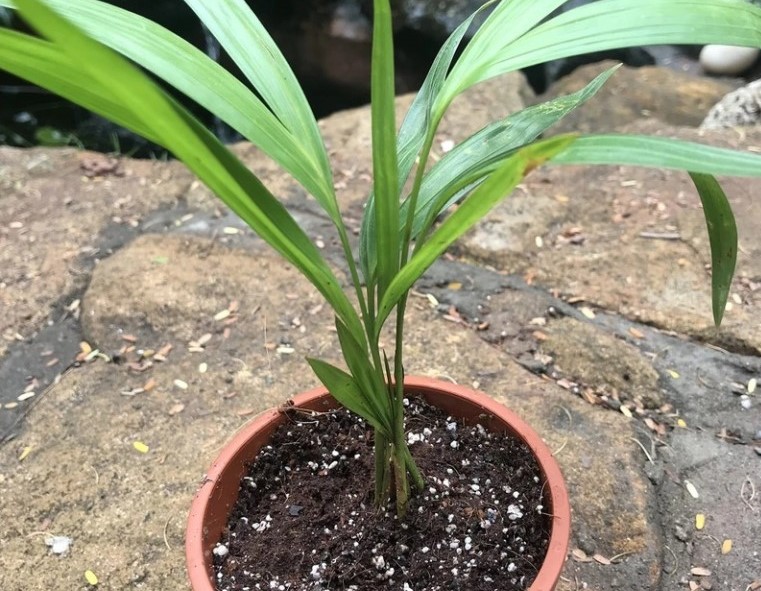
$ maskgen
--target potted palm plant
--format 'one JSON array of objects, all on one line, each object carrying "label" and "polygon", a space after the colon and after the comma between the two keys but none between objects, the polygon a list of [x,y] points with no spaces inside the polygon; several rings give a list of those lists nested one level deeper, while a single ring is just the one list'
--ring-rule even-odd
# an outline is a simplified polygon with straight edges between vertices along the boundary
[{"label": "potted palm plant", "polygon": [[[568,545],[570,510],[562,476],[550,452],[529,426],[484,394],[404,375],[404,314],[410,289],[431,264],[538,165],[623,164],[682,169],[690,174],[703,205],[711,244],[714,322],[720,323],[734,270],[738,237],[730,205],[714,175],[761,176],[760,156],[670,139],[615,134],[540,138],[549,127],[592,96],[616,70],[612,68],[580,91],[518,112],[484,127],[432,165],[430,157],[437,127],[451,103],[469,87],[507,72],[562,57],[623,46],[674,43],[761,46],[761,9],[741,0],[604,0],[548,18],[565,0],[493,0],[482,7],[493,9],[456,60],[457,52],[476,15],[463,22],[445,43],[398,131],[395,124],[393,39],[390,0],[373,0],[372,105],[373,191],[368,200],[356,253],[338,207],[328,156],[311,110],[289,66],[244,0],[185,0],[231,56],[255,92],[196,49],[155,23],[97,0],[0,0],[0,6],[16,8],[39,37],[0,28],[0,67],[63,96],[165,147],[180,159],[243,220],[314,285],[333,309],[344,369],[314,358],[308,361],[324,388],[293,397],[291,404],[258,417],[234,438],[211,468],[192,505],[187,533],[187,560],[193,589],[250,588],[233,576],[225,578],[231,555],[221,536],[236,536],[231,519],[249,519],[235,514],[240,491],[257,482],[247,471],[259,453],[279,436],[278,425],[293,424],[293,413],[345,407],[365,429],[356,438],[373,449],[374,505],[363,509],[389,520],[399,574],[375,548],[368,556],[380,585],[419,589],[403,573],[429,546],[410,550],[394,532],[410,529],[408,517],[418,498],[436,497],[445,508],[450,501],[433,491],[447,483],[427,480],[409,446],[429,435],[412,433],[405,419],[412,396],[444,412],[445,431],[455,432],[460,421],[478,425],[476,433],[501,433],[531,452],[538,513],[545,515],[545,533],[527,575],[510,576],[518,568],[505,551],[495,556],[505,580],[496,582],[468,565],[484,552],[470,536],[448,544],[459,566],[445,569],[424,588],[455,588],[472,571],[467,588],[552,590],[559,577]],[[131,62],[138,64],[213,113],[270,156],[314,197],[334,224],[350,280],[349,296],[317,247],[275,196],[183,107]],[[340,556],[327,554],[293,566],[296,583],[252,577],[251,588],[325,588],[324,570]],[[508,523],[525,509],[505,502],[498,510],[496,497],[492,508],[478,505],[474,527],[510,536]],[[393,346],[387,351],[380,346],[381,331],[391,323]],[[487,485],[476,478],[466,485],[474,494]],[[462,464],[482,454],[478,447],[466,451]],[[321,477],[330,473],[329,465],[314,469]],[[291,516],[304,510],[290,503]],[[443,436],[455,449],[459,439]],[[255,529],[270,529],[266,518]],[[339,584],[355,589],[349,577]],[[286,465],[279,479],[294,471]],[[504,494],[519,493],[503,484]],[[353,561],[351,550],[338,552]]]}]

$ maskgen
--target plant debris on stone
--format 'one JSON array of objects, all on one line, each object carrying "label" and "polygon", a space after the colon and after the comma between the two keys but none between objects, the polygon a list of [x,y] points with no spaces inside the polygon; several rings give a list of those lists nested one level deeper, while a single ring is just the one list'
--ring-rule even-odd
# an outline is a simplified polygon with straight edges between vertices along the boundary
[{"label": "plant debris on stone", "polygon": [[290,591],[340,589],[353,590],[394,589],[422,591],[466,589],[474,591],[523,590],[531,584],[546,552],[551,522],[541,474],[532,454],[518,439],[486,431],[482,425],[468,426],[415,398],[408,405],[407,437],[412,454],[426,477],[426,490],[413,498],[406,516],[399,522],[392,508],[380,513],[373,508],[372,483],[365,477],[373,462],[373,437],[364,421],[344,410],[311,415],[289,410],[289,421],[278,430],[250,467],[241,484],[240,494],[224,535],[213,551],[218,590],[225,591],[281,589]]}]

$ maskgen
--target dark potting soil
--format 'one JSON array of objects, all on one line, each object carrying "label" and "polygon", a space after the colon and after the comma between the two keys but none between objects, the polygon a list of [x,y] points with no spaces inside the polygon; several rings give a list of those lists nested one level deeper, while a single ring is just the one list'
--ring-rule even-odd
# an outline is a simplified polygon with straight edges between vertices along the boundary
[{"label": "dark potting soil", "polygon": [[526,589],[533,580],[546,552],[551,522],[538,466],[527,447],[512,437],[490,433],[481,426],[467,426],[415,398],[408,403],[406,424],[411,452],[426,479],[426,490],[413,496],[406,516],[398,521],[393,507],[382,513],[373,508],[373,442],[365,422],[344,410],[313,415],[290,410],[288,422],[276,432],[271,445],[261,451],[241,483],[239,499],[220,543],[213,549],[218,591],[290,590],[415,591],[514,591]]}]

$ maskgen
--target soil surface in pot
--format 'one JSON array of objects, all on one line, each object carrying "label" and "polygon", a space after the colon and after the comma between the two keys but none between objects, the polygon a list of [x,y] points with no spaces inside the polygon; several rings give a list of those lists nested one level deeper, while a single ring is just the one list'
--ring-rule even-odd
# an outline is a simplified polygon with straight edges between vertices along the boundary
[{"label": "soil surface in pot", "polygon": [[387,512],[377,512],[373,506],[373,445],[371,432],[363,421],[344,410],[313,415],[291,410],[287,422],[259,454],[241,483],[240,495],[223,538],[214,550],[218,590],[371,590],[428,591],[465,589],[469,591],[524,590],[532,583],[546,553],[551,524],[538,466],[527,446],[512,437],[490,433],[481,426],[466,426],[417,398],[407,404],[407,429],[411,452],[426,478],[426,489],[412,498],[408,513],[400,522],[391,506]]}]

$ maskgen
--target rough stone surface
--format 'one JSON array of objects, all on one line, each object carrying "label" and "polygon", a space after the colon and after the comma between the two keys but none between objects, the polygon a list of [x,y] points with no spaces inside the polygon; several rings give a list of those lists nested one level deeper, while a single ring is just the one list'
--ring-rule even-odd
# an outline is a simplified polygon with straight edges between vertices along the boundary
[{"label": "rough stone surface", "polygon": [[[731,82],[706,78],[684,73],[663,66],[644,66],[636,69],[625,65],[619,68],[598,93],[585,105],[570,114],[552,129],[558,133],[575,131],[584,133],[616,131],[633,122],[651,118],[675,126],[698,126],[711,107],[725,95],[735,89],[737,85]],[[600,74],[616,64],[613,60],[582,66],[556,83],[545,93],[537,98],[537,102],[578,91]]]},{"label": "rough stone surface", "polygon": [[751,126],[761,124],[761,80],[756,80],[743,87],[731,92],[726,95],[711,108],[701,125],[702,129],[719,129],[740,126]]},{"label": "rough stone surface", "polygon": [[[462,254],[506,272],[523,274],[528,279],[609,310],[615,310],[632,319],[707,340],[744,352],[761,352],[761,338],[757,321],[760,303],[757,280],[761,275],[759,248],[754,238],[759,232],[759,218],[752,195],[761,187],[757,179],[726,178],[722,183],[735,209],[741,245],[732,299],[720,332],[714,329],[711,315],[710,286],[705,266],[711,262],[702,210],[688,176],[678,171],[656,171],[627,167],[550,167],[528,178],[522,189],[496,207],[461,243]],[[727,147],[756,149],[761,143],[761,134],[751,131],[742,138],[732,131],[707,133],[685,128],[669,128],[652,120],[627,127],[630,132],[669,136]],[[539,202],[535,218],[528,217],[524,226],[534,234],[521,238],[522,251],[515,247],[502,248],[501,239],[485,242],[482,235],[499,229],[500,233],[514,232],[513,212],[530,211],[535,200]],[[544,204],[554,202],[554,208]]]},{"label": "rough stone surface", "polygon": [[[245,419],[317,383],[302,360],[307,354],[337,361],[332,316],[312,288],[233,218],[177,163],[121,161],[122,176],[107,173],[88,178],[75,150],[0,150],[0,294],[4,313],[0,377],[14,376],[0,396],[0,427],[8,417],[26,418],[0,447],[0,590],[85,589],[84,571],[94,570],[102,588],[186,589],[182,548],[187,507],[208,463]],[[711,587],[743,591],[760,577],[756,541],[761,537],[758,470],[758,395],[749,384],[761,378],[760,336],[761,226],[752,201],[758,182],[730,179],[725,183],[740,223],[739,275],[722,330],[712,329],[706,264],[710,261],[702,213],[687,178],[676,173],[618,168],[542,168],[426,275],[410,298],[406,370],[475,386],[506,402],[534,425],[555,452],[567,478],[574,515],[572,549],[559,590],[672,590],[696,580],[691,567],[709,568]],[[357,231],[363,200],[370,186],[368,111],[356,110],[322,121],[350,229]],[[484,86],[462,99],[442,127],[434,149],[522,106],[528,94],[523,78],[514,78]],[[310,198],[254,149],[241,144],[234,149],[286,203],[341,275],[338,252],[327,221]],[[698,132],[650,120],[626,129],[755,150],[761,145],[757,132]],[[97,358],[78,366],[71,363],[82,342],[108,355],[134,346],[119,364]],[[44,542],[47,534],[72,537],[69,555],[54,556]],[[7,408],[29,384],[37,394],[14,410]],[[693,528],[697,511],[708,516],[704,532]],[[717,545],[732,538],[733,551],[722,556]],[[170,344],[172,348],[161,362],[150,354]],[[485,240],[509,231],[521,238]],[[691,498],[684,481],[694,484],[700,498]],[[145,443],[150,451],[142,455],[133,443]],[[134,361],[139,350],[152,365]],[[44,388],[59,373],[58,384]]]},{"label": "rough stone surface", "polygon": [[658,374],[636,348],[613,336],[604,334],[589,325],[570,318],[564,318],[550,323],[545,331],[547,338],[540,349],[553,357],[556,367],[573,379],[582,379],[601,388],[609,394],[616,393],[623,399],[639,399],[647,408],[658,408],[663,402],[658,383]]}]

